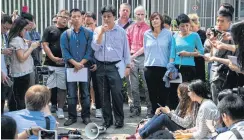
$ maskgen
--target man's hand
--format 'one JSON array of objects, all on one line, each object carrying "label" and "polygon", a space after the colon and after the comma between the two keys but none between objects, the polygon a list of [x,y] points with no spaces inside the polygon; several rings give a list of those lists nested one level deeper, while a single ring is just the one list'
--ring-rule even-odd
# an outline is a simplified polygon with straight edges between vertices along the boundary
[{"label": "man's hand", "polygon": [[93,72],[96,71],[97,67],[97,66],[98,65],[94,64],[92,65],[90,70]]},{"label": "man's hand", "polygon": [[84,68],[84,65],[80,63],[76,62],[75,61],[74,68],[75,66],[74,71],[77,72],[81,69]]},{"label": "man's hand", "polygon": [[107,32],[109,29],[107,24],[105,24],[101,26],[101,33]]},{"label": "man's hand", "polygon": [[60,64],[62,61],[64,64],[64,60],[63,59],[58,57],[54,57],[52,61],[53,61],[57,64]]},{"label": "man's hand", "polygon": [[2,54],[10,56],[10,54],[11,56],[13,52],[13,48],[4,48],[6,49],[2,49]]},{"label": "man's hand", "polygon": [[38,136],[39,132],[39,131],[44,130],[43,128],[39,127],[31,127],[32,131],[32,133],[36,136]]},{"label": "man's hand", "polygon": [[232,40],[232,37],[230,32],[224,32],[223,35],[223,40],[228,41],[228,40]]},{"label": "man's hand", "polygon": [[205,61],[210,62],[216,61],[215,60],[215,56],[211,56],[205,55],[204,56]]},{"label": "man's hand", "polygon": [[231,70],[236,72],[241,73],[241,72],[240,68],[236,65],[234,64],[230,61],[228,66]]},{"label": "man's hand", "polygon": [[39,41],[35,41],[37,42],[31,42],[31,46],[33,49],[37,49],[36,48],[41,46]]},{"label": "man's hand", "polygon": [[3,72],[1,72],[1,81],[4,85],[6,83],[9,77]]},{"label": "man's hand", "polygon": [[128,77],[130,73],[130,68],[126,68],[125,71],[125,77]]}]

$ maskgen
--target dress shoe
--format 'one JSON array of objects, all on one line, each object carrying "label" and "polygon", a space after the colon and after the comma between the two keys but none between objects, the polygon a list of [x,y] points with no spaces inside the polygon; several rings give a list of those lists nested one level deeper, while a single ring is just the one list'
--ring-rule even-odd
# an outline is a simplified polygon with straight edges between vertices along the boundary
[{"label": "dress shoe", "polygon": [[122,128],[124,125],[123,121],[116,121],[115,126],[115,128]]},{"label": "dress shoe", "polygon": [[131,118],[138,116],[140,116],[140,112],[139,109],[136,108],[135,107],[130,115]]},{"label": "dress shoe", "polygon": [[102,125],[103,127],[108,128],[114,123],[112,123],[104,122]]},{"label": "dress shoe", "polygon": [[83,122],[86,126],[88,123],[92,123],[91,122],[90,118],[84,118],[83,121]]},{"label": "dress shoe", "polygon": [[77,122],[77,119],[75,119],[69,118],[64,124],[64,126],[68,126],[72,125],[72,124]]}]

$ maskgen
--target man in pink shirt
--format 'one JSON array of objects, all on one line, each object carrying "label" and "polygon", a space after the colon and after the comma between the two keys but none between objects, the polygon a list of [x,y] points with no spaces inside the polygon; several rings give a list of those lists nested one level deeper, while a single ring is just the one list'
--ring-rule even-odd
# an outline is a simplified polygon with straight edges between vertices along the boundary
[{"label": "man in pink shirt", "polygon": [[143,40],[144,34],[146,30],[150,29],[149,25],[146,24],[144,18],[145,20],[146,11],[144,7],[142,6],[137,6],[134,11],[136,19],[136,23],[132,25],[129,26],[127,30],[127,35],[129,43],[131,56],[131,71],[130,76],[132,93],[133,101],[133,107],[132,112],[130,116],[131,117],[139,116],[141,112],[140,98],[139,85],[139,74],[141,74],[142,82],[143,82],[143,86],[145,89],[145,95],[148,109],[147,111],[147,115],[151,114],[151,103],[149,99],[148,91],[147,86],[146,84],[143,70],[144,66],[144,55]]}]

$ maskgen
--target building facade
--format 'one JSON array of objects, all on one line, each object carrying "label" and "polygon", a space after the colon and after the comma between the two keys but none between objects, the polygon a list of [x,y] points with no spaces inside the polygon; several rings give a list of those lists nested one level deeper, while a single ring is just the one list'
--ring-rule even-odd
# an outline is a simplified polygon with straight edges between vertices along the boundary
[{"label": "building facade", "polygon": [[[1,0],[1,11],[11,15],[14,10],[18,10],[20,14],[21,6],[28,6],[30,13],[34,15],[37,27],[37,31],[42,32],[46,27],[52,25],[52,17],[61,9],[65,9],[70,10],[73,8],[78,8],[85,11],[91,11],[96,13],[98,18],[97,23],[99,26],[101,23],[101,19],[100,10],[103,5],[112,4],[118,11],[120,3],[127,3],[131,4],[132,8],[131,15],[132,19],[134,17],[134,13],[133,9],[138,5],[142,5],[146,8],[147,12],[147,19],[152,12],[156,11],[162,14],[167,14],[173,18],[171,19],[175,19],[180,13],[184,13],[188,14],[193,13],[197,13],[200,18],[201,27],[207,28],[215,24],[216,20],[216,14],[219,7],[221,3],[226,2],[232,4],[235,9],[234,17],[234,21],[244,20],[244,0]],[[117,11],[117,17],[119,16]]]}]

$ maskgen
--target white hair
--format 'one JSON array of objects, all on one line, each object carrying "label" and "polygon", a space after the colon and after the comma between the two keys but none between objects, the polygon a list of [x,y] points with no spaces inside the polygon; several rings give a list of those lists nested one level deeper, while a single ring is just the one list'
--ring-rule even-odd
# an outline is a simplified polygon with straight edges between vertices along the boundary
[{"label": "white hair", "polygon": [[134,10],[134,16],[136,16],[136,12],[139,10],[143,10],[146,15],[146,10],[143,6],[139,5],[141,6],[137,6]]}]

